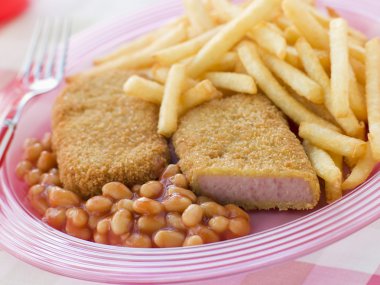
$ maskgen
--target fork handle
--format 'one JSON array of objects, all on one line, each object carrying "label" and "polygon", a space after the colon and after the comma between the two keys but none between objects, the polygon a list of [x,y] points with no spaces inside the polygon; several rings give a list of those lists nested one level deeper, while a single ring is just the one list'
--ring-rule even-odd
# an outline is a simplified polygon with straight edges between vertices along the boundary
[{"label": "fork handle", "polygon": [[7,151],[10,143],[13,137],[14,132],[16,128],[16,123],[15,125],[12,119],[5,119],[2,128],[1,126],[0,137],[0,164],[2,164],[4,160],[5,156],[5,154]]}]

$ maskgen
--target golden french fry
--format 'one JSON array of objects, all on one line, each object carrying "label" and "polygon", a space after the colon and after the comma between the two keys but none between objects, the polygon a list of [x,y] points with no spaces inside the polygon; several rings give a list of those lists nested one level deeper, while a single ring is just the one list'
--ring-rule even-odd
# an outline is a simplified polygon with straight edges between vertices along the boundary
[{"label": "golden french fry", "polygon": [[349,176],[344,181],[342,185],[343,190],[353,189],[365,181],[368,177],[372,171],[376,164],[376,162],[372,155],[371,148],[372,147],[368,146],[367,149],[365,156],[359,159],[354,167],[353,167],[351,172]]},{"label": "golden french fry", "polygon": [[367,121],[367,112],[365,98],[363,93],[361,93],[361,92],[351,65],[349,65],[349,101],[350,107],[352,111],[359,120],[363,121]]},{"label": "golden french fry", "polygon": [[291,65],[280,59],[265,52],[262,52],[262,57],[268,68],[278,77],[300,95],[306,98],[312,102],[318,104],[322,104],[324,99],[323,98],[322,88],[314,81],[312,80],[299,70],[295,68]]},{"label": "golden french fry", "polygon": [[329,152],[330,157],[331,157],[334,162],[336,166],[336,168],[337,166],[342,173],[343,173],[343,156],[332,152]]},{"label": "golden french fry", "polygon": [[296,100],[281,86],[261,60],[257,52],[255,45],[249,42],[245,41],[238,46],[238,55],[249,75],[251,75],[260,88],[272,102],[290,118],[299,125],[302,122],[315,122],[338,131],[340,130],[334,125],[324,120],[311,112]]},{"label": "golden french fry", "polygon": [[369,133],[368,136],[373,156],[376,161],[380,161],[380,38],[374,38],[366,43],[366,95],[368,118]]},{"label": "golden french fry", "polygon": [[196,35],[200,34],[215,27],[215,23],[213,22],[212,18],[206,9],[206,8],[202,2],[202,0],[183,0],[183,1],[185,8],[185,13],[189,19],[192,27]]},{"label": "golden french fry", "polygon": [[366,149],[366,143],[362,140],[341,134],[324,126],[315,123],[301,122],[299,129],[299,136],[309,141],[316,146],[328,151],[330,151],[343,156],[354,157],[352,158],[364,156]]},{"label": "golden french fry", "polygon": [[[151,71],[152,75],[152,79],[162,84],[165,84],[168,76],[169,70],[169,68],[167,67],[163,67],[159,65],[156,65],[152,67]],[[187,77],[185,80],[184,90],[187,90],[195,86],[195,85],[199,82],[195,80]]]},{"label": "golden french fry", "polygon": [[261,23],[253,29],[247,33],[247,37],[253,40],[261,47],[271,53],[284,60],[286,54],[286,50],[287,46],[285,38],[279,33],[273,29],[269,23]]},{"label": "golden french fry", "polygon": [[329,74],[330,72],[330,67],[331,65],[330,60],[330,56],[328,52],[326,51],[318,50],[314,50],[319,60],[325,71]]},{"label": "golden french fry", "polygon": [[328,15],[332,18],[339,18],[340,16],[338,12],[333,8],[328,6],[326,6],[326,8]]},{"label": "golden french fry", "polygon": [[276,9],[280,7],[281,0],[256,0],[249,5],[240,15],[229,22],[200,50],[191,63],[188,68],[188,75],[194,78],[198,76],[209,69],[216,61],[244,37],[247,32],[260,22],[270,17]]},{"label": "golden french fry", "polygon": [[213,85],[219,88],[225,89],[233,91],[240,93],[253,94],[257,94],[257,88],[255,83],[252,77],[245,74],[242,74],[230,72],[208,72],[205,77],[211,81]]},{"label": "golden french fry", "polygon": [[358,60],[354,58],[350,58],[350,62],[354,72],[357,80],[360,84],[365,85],[366,83],[365,69],[365,65],[361,62]]},{"label": "golden french fry", "polygon": [[354,158],[348,157],[344,157],[344,161],[345,163],[349,168],[350,169],[352,170],[355,166],[360,158]]},{"label": "golden french fry", "polygon": [[363,63],[365,63],[365,51],[364,47],[360,46],[356,44],[350,43],[348,43],[349,49],[349,55],[359,61]]},{"label": "golden french fry", "polygon": [[141,77],[136,75],[132,75],[134,76],[129,77],[125,83],[123,87],[124,92],[129,96],[136,97],[155,104],[161,104],[162,98],[164,91],[164,86],[158,83]]},{"label": "golden french fry", "polygon": [[159,63],[163,65],[170,65],[181,60],[185,58],[193,55],[199,51],[205,43],[211,39],[217,32],[221,27],[217,27],[200,35],[185,42],[179,44],[159,51],[154,55],[154,59]]},{"label": "golden french fry", "polygon": [[297,50],[293,47],[291,46],[287,46],[287,50],[285,58],[285,61],[290,64],[294,67],[300,70],[304,69],[303,68],[302,64],[299,58]]},{"label": "golden french fry", "polygon": [[186,76],[186,69],[184,65],[179,64],[175,64],[170,68],[168,76],[167,81],[164,88],[164,93],[160,109],[159,116],[158,129],[158,133],[166,137],[169,137],[176,131],[177,127],[178,116],[180,96],[184,87]]},{"label": "golden french fry", "polygon": [[325,151],[313,145],[308,141],[304,139],[303,144],[306,153],[310,161],[318,176],[325,180],[326,184],[325,183],[326,198],[327,202],[330,203],[342,197],[342,193],[341,185],[342,183],[342,173],[340,169],[336,166],[334,161],[329,154]]},{"label": "golden french fry", "polygon": [[297,41],[300,36],[299,32],[297,30],[294,26],[288,26],[284,31],[285,38],[287,43],[290,45],[294,45],[296,41]]},{"label": "golden french fry", "polygon": [[346,117],[348,114],[350,109],[349,102],[349,57],[348,52],[347,29],[347,22],[340,18],[339,19],[335,19],[330,22],[330,48],[331,70],[331,88],[332,112],[335,117]]},{"label": "golden french fry", "polygon": [[211,2],[215,13],[217,18],[222,22],[224,23],[229,21],[238,16],[242,11],[242,10],[239,6],[235,5],[228,0],[212,0]]},{"label": "golden french fry", "polygon": [[211,65],[207,71],[232,71],[235,67],[238,61],[239,61],[236,52],[228,52],[225,54],[214,63]]},{"label": "golden french fry", "polygon": [[205,102],[209,101],[213,99],[222,97],[222,93],[218,91],[215,87],[211,82],[211,81],[206,79],[200,82],[195,86],[187,91],[181,96],[179,110],[179,115],[183,115],[185,113],[189,110]]},{"label": "golden french fry", "polygon": [[[330,80],[324,69],[321,64],[315,52],[307,41],[301,38],[297,42],[295,46],[297,50],[306,72],[309,76],[323,88],[325,96],[324,97],[325,101],[324,102],[327,109],[333,116],[332,102],[330,88]],[[334,116],[336,121],[343,129],[348,135],[360,138],[364,136],[365,127],[363,123],[359,123],[359,122],[351,110],[350,110],[347,116],[343,118],[341,118]]]},{"label": "golden french fry", "polygon": [[328,50],[329,48],[329,39],[328,34],[326,31],[312,15],[311,15],[309,6],[301,1],[297,0],[284,0],[282,6],[285,14],[289,19],[295,26],[301,35],[306,38],[309,43],[315,48],[319,49]]},{"label": "golden french fry", "polygon": [[274,19],[274,22],[278,28],[279,27],[281,30],[285,31],[288,27],[292,26],[292,24],[289,19],[282,14],[280,15]]},{"label": "golden french fry", "polygon": [[129,56],[118,58],[114,60],[106,62],[87,71],[69,78],[69,81],[74,79],[78,76],[90,76],[98,74],[108,70],[117,69],[122,69],[124,70],[145,68],[154,64],[153,53],[161,49],[163,49],[176,44],[185,40],[187,36],[186,31],[186,24],[180,24],[158,39],[153,43],[146,49],[138,53],[135,53]]}]

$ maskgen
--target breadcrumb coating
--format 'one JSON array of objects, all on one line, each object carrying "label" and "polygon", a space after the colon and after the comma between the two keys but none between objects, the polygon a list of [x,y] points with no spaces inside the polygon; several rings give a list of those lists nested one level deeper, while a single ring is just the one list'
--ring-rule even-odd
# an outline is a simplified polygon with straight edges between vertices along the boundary
[{"label": "breadcrumb coating", "polygon": [[140,184],[158,177],[168,163],[169,153],[166,140],[157,134],[158,110],[157,106],[139,99],[126,96],[122,90],[123,84],[130,74],[128,72],[115,70],[99,75],[76,80],[69,84],[57,98],[53,108],[52,118],[53,138],[53,148],[57,155],[60,176],[65,188],[87,197],[101,193],[101,187],[106,183],[112,181],[122,182],[128,185]]},{"label": "breadcrumb coating", "polygon": [[232,202],[249,209],[267,209],[276,207],[283,210],[290,208],[297,209],[308,209],[313,207],[317,204],[320,194],[319,184],[316,174],[309,161],[297,137],[291,132],[283,115],[265,96],[259,94],[254,96],[250,95],[236,95],[221,99],[216,99],[200,106],[190,111],[180,119],[178,130],[173,137],[173,142],[181,170],[185,173],[194,191],[202,194],[199,178],[206,175],[212,177],[219,176],[239,177],[284,178],[294,178],[306,181],[305,185],[310,185],[304,189],[312,200],[308,202],[280,203],[269,200],[260,204],[256,201],[223,200],[218,202],[227,203]]}]

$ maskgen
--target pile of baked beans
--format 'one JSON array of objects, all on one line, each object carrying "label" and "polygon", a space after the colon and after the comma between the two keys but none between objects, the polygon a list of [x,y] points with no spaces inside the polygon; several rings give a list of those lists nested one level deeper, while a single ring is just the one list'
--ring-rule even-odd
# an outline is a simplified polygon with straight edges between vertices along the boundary
[{"label": "pile of baked beans", "polygon": [[169,165],[161,175],[160,181],[150,181],[142,185],[134,185],[131,189],[119,182],[109,182],[102,187],[102,195],[95,196],[85,201],[75,193],[64,189],[59,178],[59,172],[55,155],[51,148],[51,134],[47,133],[40,141],[34,138],[26,140],[24,144],[25,159],[19,163],[16,169],[17,176],[29,185],[28,198],[32,207],[43,216],[43,220],[51,226],[72,236],[82,239],[104,244],[134,247],[174,247],[200,245],[243,236],[250,233],[249,215],[244,211],[235,205],[231,204],[223,206],[204,196],[197,197],[189,188],[187,179],[180,171],[179,167],[174,164]]}]

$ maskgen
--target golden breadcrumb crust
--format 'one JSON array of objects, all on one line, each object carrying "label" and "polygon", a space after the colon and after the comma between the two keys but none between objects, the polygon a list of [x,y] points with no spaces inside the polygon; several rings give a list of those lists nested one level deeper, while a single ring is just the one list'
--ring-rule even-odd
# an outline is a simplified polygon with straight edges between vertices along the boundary
[{"label": "golden breadcrumb crust", "polygon": [[92,77],[88,77],[76,80],[69,84],[57,98],[53,108],[52,118],[53,138],[53,147],[57,155],[60,176],[65,188],[78,193],[85,197],[92,196],[101,193],[101,187],[106,183],[112,181],[119,181],[129,185],[139,184],[158,177],[168,163],[169,153],[166,140],[157,133],[158,107],[152,104],[139,99],[129,97],[123,94],[122,86],[130,74],[124,71],[116,70]]},{"label": "golden breadcrumb crust", "polygon": [[[316,174],[309,161],[298,139],[290,130],[282,113],[263,95],[236,95],[226,98],[213,100],[190,111],[181,118],[178,129],[173,138],[173,142],[181,170],[185,173],[194,191],[198,193],[202,193],[196,178],[205,175],[219,175],[265,177],[291,177],[303,179],[309,183],[311,191],[312,203],[275,204],[271,201],[258,205],[253,201],[233,201],[248,209],[256,208],[267,209],[276,207],[283,210],[290,208],[297,209],[308,209],[313,207],[317,204],[320,194],[319,184]],[[220,201],[226,203],[232,201]]]}]

